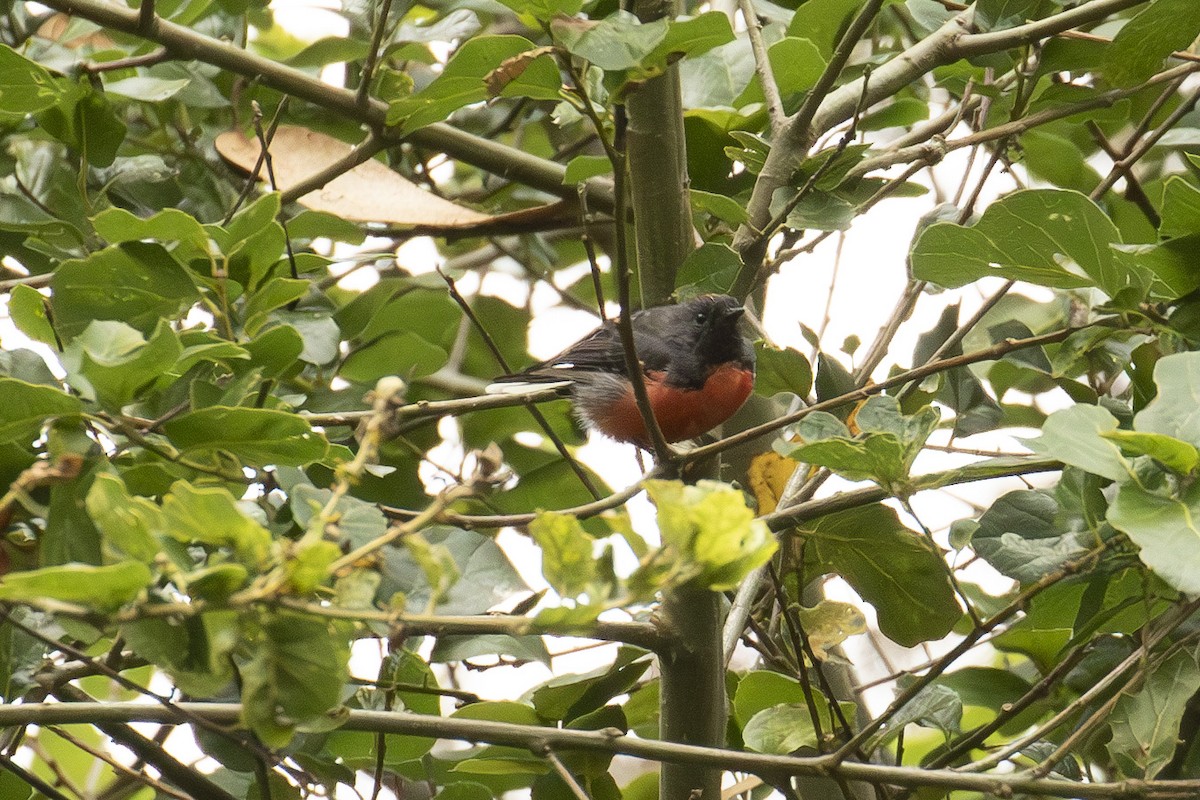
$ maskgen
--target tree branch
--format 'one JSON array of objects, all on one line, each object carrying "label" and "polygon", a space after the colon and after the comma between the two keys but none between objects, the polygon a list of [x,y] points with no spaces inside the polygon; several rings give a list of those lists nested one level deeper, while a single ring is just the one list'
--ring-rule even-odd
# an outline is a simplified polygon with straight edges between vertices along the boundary
[{"label": "tree branch", "polygon": [[[410,713],[350,709],[346,714],[345,730],[421,736],[519,747],[541,754],[545,749],[624,754],[643,759],[753,773],[772,783],[792,775],[833,776],[885,785],[967,790],[1004,797],[1018,793],[1089,800],[1111,798],[1147,798],[1153,800],[1187,800],[1200,792],[1200,780],[1137,780],[1088,783],[1005,774],[975,774],[952,771],[835,761],[833,757],[795,757],[671,743],[623,735],[615,729],[588,731],[524,725],[483,720],[448,718]],[[66,724],[156,722],[171,722],[163,709],[134,702],[0,705],[0,726],[27,724]],[[181,703],[187,711],[220,724],[235,725],[240,722],[241,706],[227,703]]]},{"label": "tree branch", "polygon": [[[48,0],[45,5],[68,14],[83,17],[100,25],[143,37],[165,47],[173,57],[198,60],[246,77],[261,80],[265,85],[376,129],[382,129],[386,124],[387,104],[377,100],[360,103],[356,92],[331,86],[303,72],[158,17],[145,26],[136,10],[102,0]],[[406,140],[438,151],[501,177],[515,180],[550,194],[569,200],[576,198],[576,187],[562,185],[565,167],[514,148],[472,135],[444,123],[435,123],[411,132]],[[588,203],[593,207],[606,212],[613,210],[612,186],[601,179],[587,182]]]}]

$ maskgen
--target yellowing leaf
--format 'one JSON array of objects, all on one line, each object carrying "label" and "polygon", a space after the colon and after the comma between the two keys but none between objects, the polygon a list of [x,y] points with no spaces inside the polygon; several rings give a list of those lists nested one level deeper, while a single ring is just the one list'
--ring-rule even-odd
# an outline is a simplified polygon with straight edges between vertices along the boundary
[{"label": "yellowing leaf", "polygon": [[763,515],[771,513],[776,510],[780,498],[788,481],[798,465],[796,461],[772,451],[768,451],[755,456],[751,462],[748,472],[748,484],[757,501],[759,514]]}]

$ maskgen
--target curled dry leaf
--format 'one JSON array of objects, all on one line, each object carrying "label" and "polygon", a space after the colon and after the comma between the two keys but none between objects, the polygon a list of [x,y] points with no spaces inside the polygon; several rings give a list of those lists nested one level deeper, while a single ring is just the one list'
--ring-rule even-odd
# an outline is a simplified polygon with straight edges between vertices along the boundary
[{"label": "curled dry leaf", "polygon": [[[454,203],[427,192],[378,161],[370,158],[331,179],[324,186],[298,198],[301,204],[314,210],[330,213],[351,221],[372,222],[420,230],[427,233],[474,232],[494,228],[499,232],[557,227],[567,222],[566,207],[558,203],[501,215],[489,215]],[[276,190],[285,192],[334,165],[345,161],[352,151],[351,146],[335,138],[297,126],[280,125],[270,144]],[[228,131],[215,138],[216,149],[226,161],[248,174],[255,169],[261,150],[258,140],[236,131]],[[261,169],[259,177],[265,180],[266,170]]]}]

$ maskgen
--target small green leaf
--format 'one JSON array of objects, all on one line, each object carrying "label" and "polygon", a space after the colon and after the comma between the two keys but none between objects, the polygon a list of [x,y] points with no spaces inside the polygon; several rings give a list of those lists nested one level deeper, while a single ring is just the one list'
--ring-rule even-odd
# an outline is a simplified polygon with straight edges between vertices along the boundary
[{"label": "small green leaf", "polygon": [[301,417],[281,411],[240,407],[213,406],[176,417],[164,424],[163,430],[174,445],[189,454],[212,455],[222,452],[231,453],[248,465],[264,466],[269,465],[304,466],[323,459],[328,450],[328,442]]},{"label": "small green leaf", "polygon": [[596,579],[596,563],[593,553],[593,539],[585,532],[577,519],[573,516],[551,512],[542,512],[529,526],[529,533],[542,550],[542,566],[543,574],[553,589],[563,598],[572,598],[586,591]]},{"label": "small green leaf", "polygon": [[1144,682],[1136,692],[1122,694],[1108,720],[1113,734],[1107,748],[1124,777],[1154,780],[1171,761],[1179,745],[1180,725],[1191,697],[1200,687],[1200,667],[1197,663],[1197,654],[1194,646],[1174,653],[1162,663],[1147,671]]},{"label": "small green leaf", "polygon": [[866,0],[809,0],[797,9],[788,26],[787,35],[806,38],[815,44],[826,59],[831,55],[845,27]]},{"label": "small green leaf", "polygon": [[1163,357],[1155,363],[1153,373],[1158,392],[1156,396],[1135,418],[1134,427],[1139,432],[1162,434],[1200,447],[1200,417],[1195,413],[1200,404],[1200,353],[1177,353]]},{"label": "small green leaf", "polygon": [[1080,404],[1056,412],[1046,419],[1040,438],[1022,440],[1032,451],[1051,457],[1114,481],[1127,481],[1133,476],[1133,467],[1124,457],[1119,446],[1106,435],[1117,430],[1118,421],[1107,411],[1097,406]]},{"label": "small green leaf", "polygon": [[183,267],[159,244],[140,242],[126,242],[94,253],[85,259],[64,261],[54,274],[51,284],[51,302],[55,323],[63,338],[69,340],[81,332],[95,320],[119,320],[147,335],[151,335],[162,319],[171,319],[199,298],[196,287]]},{"label": "small green leaf", "polygon": [[386,123],[399,126],[406,133],[444,119],[459,108],[486,99],[487,93],[484,78],[508,59],[534,48],[534,44],[523,37],[512,35],[488,35],[470,39],[459,48],[447,63],[441,74],[425,88],[415,94],[391,101]]},{"label": "small green leaf", "polygon": [[12,290],[9,296],[8,311],[14,325],[24,334],[35,341],[57,348],[57,338],[48,317],[47,308],[48,299],[36,289],[25,285],[17,285]]},{"label": "small green leaf", "polygon": [[706,213],[731,225],[740,225],[749,221],[749,214],[742,204],[725,195],[707,192],[696,189],[689,189],[689,196],[693,210]]},{"label": "small green leaf", "polygon": [[1139,557],[1152,570],[1174,589],[1191,594],[1200,592],[1200,529],[1196,526],[1200,515],[1200,489],[1194,484],[1178,499],[1152,493],[1132,482],[1122,484],[1107,514],[1108,521],[1115,528],[1125,533],[1140,548]]},{"label": "small green leaf", "polygon": [[1111,83],[1120,86],[1130,86],[1146,79],[1160,68],[1166,58],[1175,50],[1186,50],[1200,34],[1200,17],[1192,0],[1157,0],[1153,4],[1142,10],[1118,31],[1111,44],[1105,51],[1104,73]]},{"label": "small green leaf", "polygon": [[649,74],[657,74],[670,64],[682,58],[693,57],[734,41],[735,37],[728,17],[721,11],[709,11],[694,17],[669,20],[666,35],[650,53],[640,60],[639,69]]},{"label": "small green leaf", "polygon": [[683,299],[702,294],[724,294],[730,290],[742,265],[741,258],[727,244],[710,242],[704,244],[689,254],[676,275],[677,295]]},{"label": "small green leaf", "polygon": [[61,356],[68,380],[85,398],[94,400],[110,410],[119,410],[134,399],[140,389],[158,379],[174,365],[182,352],[182,347],[174,330],[165,321],[158,324],[148,342],[137,329],[118,321],[98,320],[93,322],[69,343]]},{"label": "small green leaf", "polygon": [[170,208],[158,212],[148,218],[141,218],[122,208],[112,207],[99,212],[92,220],[97,233],[113,245],[131,241],[152,240],[169,243],[176,242],[188,242],[204,248],[208,240],[208,235],[202,225],[192,216],[178,209]]},{"label": "small green leaf", "polygon": [[131,496],[120,478],[109,473],[98,473],[86,497],[86,509],[106,541],[128,557],[152,565],[160,550],[157,535],[166,530],[165,519],[159,506],[145,498]]},{"label": "small green leaf", "polygon": [[578,13],[582,7],[582,0],[501,0],[502,4],[519,14],[528,15],[541,22],[546,22],[561,14],[570,17]]},{"label": "small green leaf", "polygon": [[1104,438],[1116,442],[1124,453],[1135,457],[1146,455],[1153,458],[1172,470],[1183,475],[1189,475],[1200,462],[1200,453],[1194,445],[1162,434],[1116,430],[1100,434]]},{"label": "small green leaf", "polygon": [[581,155],[573,158],[567,163],[562,181],[563,185],[576,185],[588,179],[612,173],[612,164],[607,156],[599,155]]},{"label": "small green leaf", "polygon": [[742,733],[747,748],[758,752],[781,755],[788,754],[805,747],[814,748],[818,745],[817,733],[807,703],[800,702],[773,706],[758,713],[745,724]]},{"label": "small green leaf", "polygon": [[19,602],[34,602],[45,599],[79,604],[101,612],[110,612],[135,599],[154,579],[148,567],[141,562],[127,561],[105,566],[70,564],[7,574],[0,582],[0,600]]},{"label": "small green leaf", "polygon": [[560,17],[553,20],[550,25],[551,31],[557,42],[569,52],[607,71],[623,71],[636,67],[666,39],[668,31],[668,20],[662,19],[643,24],[633,15],[624,11],[619,11],[599,21]]},{"label": "small green leaf", "polygon": [[208,612],[179,621],[160,618],[147,618],[121,627],[121,633],[133,652],[167,671],[179,690],[199,698],[213,697],[227,689],[233,679],[232,651],[238,643],[237,612],[222,610]]},{"label": "small green leaf", "polygon": [[930,685],[920,692],[895,715],[888,720],[888,724],[870,741],[871,749],[877,748],[899,735],[907,724],[913,724],[941,731],[947,738],[960,732],[963,713],[963,702],[957,693],[949,687],[940,685]]},{"label": "small green leaf", "polygon": [[30,114],[45,110],[55,105],[62,97],[64,92],[59,81],[41,66],[23,57],[7,45],[0,45],[0,104],[5,112],[16,114]]},{"label": "small green leaf", "polygon": [[299,614],[268,614],[254,643],[251,660],[241,667],[243,715],[246,724],[271,747],[284,747],[297,731],[327,729],[332,721],[329,716],[340,704],[342,689],[348,677],[349,642],[345,630],[323,619]]},{"label": "small green leaf", "polygon": [[39,436],[44,426],[56,418],[80,413],[83,408],[82,401],[55,388],[35,385],[11,378],[0,377],[0,395],[5,399],[0,405],[0,442],[15,442],[27,444]]},{"label": "small green leaf", "polygon": [[162,509],[168,534],[181,542],[231,547],[244,563],[256,569],[265,563],[270,552],[271,536],[267,530],[240,510],[235,499],[227,490],[217,487],[195,487],[183,480],[176,482],[163,500]]},{"label": "small green leaf", "polygon": [[813,372],[808,360],[799,352],[790,348],[776,348],[764,342],[756,342],[756,369],[755,392],[768,397],[781,392],[790,392],[802,398],[806,397],[811,390],[813,381]]},{"label": "small green leaf", "polygon": [[782,703],[804,703],[804,691],[799,681],[775,672],[762,670],[748,672],[739,682],[733,700],[732,711],[735,721],[743,727],[759,712]]},{"label": "small green leaf", "polygon": [[1048,4],[1047,0],[980,0],[976,5],[976,22],[982,30],[996,30],[1013,27],[1035,19],[1039,19]]}]

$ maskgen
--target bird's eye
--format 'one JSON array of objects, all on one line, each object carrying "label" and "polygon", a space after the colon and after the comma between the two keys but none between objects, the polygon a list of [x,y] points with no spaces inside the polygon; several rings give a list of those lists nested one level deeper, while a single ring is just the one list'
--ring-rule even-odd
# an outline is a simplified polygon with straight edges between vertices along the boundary
[{"label": "bird's eye", "polygon": [[694,321],[698,326],[702,326],[707,322],[708,316],[708,312],[704,311],[700,311],[695,314]]}]

